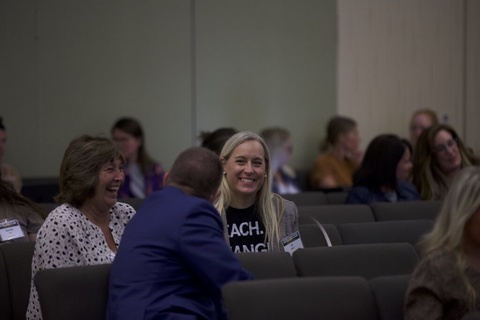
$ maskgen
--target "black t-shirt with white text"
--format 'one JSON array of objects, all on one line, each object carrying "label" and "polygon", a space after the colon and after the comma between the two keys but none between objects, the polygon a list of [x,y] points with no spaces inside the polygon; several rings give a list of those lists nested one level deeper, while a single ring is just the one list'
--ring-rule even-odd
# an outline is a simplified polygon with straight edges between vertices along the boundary
[{"label": "black t-shirt with white text", "polygon": [[267,245],[265,241],[265,228],[256,209],[256,203],[250,207],[245,209],[238,209],[230,207],[227,208],[226,213],[230,246],[233,252],[260,252],[267,251]]}]

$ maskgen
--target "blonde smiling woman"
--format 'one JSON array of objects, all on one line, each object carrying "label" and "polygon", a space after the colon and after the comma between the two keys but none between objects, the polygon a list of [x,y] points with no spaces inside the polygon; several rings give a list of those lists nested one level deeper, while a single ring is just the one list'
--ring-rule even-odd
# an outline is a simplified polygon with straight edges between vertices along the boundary
[{"label": "blonde smiling woman", "polygon": [[281,251],[285,250],[281,240],[298,231],[298,210],[294,203],[284,199],[278,195],[271,192],[271,184],[268,174],[270,170],[270,157],[267,146],[260,136],[252,132],[247,131],[237,133],[226,142],[220,155],[224,170],[219,196],[215,204],[223,219],[226,239],[234,252]]}]

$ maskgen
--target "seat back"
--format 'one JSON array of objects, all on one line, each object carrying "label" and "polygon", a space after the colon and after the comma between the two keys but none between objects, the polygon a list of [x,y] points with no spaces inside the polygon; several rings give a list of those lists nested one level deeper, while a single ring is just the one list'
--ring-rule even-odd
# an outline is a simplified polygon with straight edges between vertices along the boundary
[{"label": "seat back", "polygon": [[258,279],[284,278],[289,277],[296,277],[296,270],[291,255],[286,252],[246,252],[235,254],[240,261],[243,267]]},{"label": "seat back", "polygon": [[[324,235],[319,227],[315,224],[310,225],[304,224],[300,224],[299,229],[303,245],[305,248],[316,247],[321,247],[328,246]],[[332,224],[324,224],[322,225],[326,232],[329,238],[332,245],[341,245],[342,243],[341,237],[338,231],[336,226]]]},{"label": "seat back", "polygon": [[297,206],[310,205],[325,205],[328,203],[326,195],[323,192],[319,191],[312,191],[308,192],[304,192],[293,194],[283,194],[282,197],[286,199],[294,202]]},{"label": "seat back", "polygon": [[141,198],[123,198],[116,200],[119,202],[126,203],[130,205],[137,211],[139,210],[145,199]]},{"label": "seat back", "polygon": [[410,277],[409,273],[404,275],[398,275],[377,277],[369,280],[369,284],[372,289],[380,319],[385,320],[404,320],[404,304],[406,292]]},{"label": "seat back", "polygon": [[433,201],[404,201],[392,203],[382,202],[373,203],[370,205],[375,217],[377,221],[406,220],[418,220],[416,219],[425,220],[435,220],[442,206],[442,201],[438,200]]},{"label": "seat back", "polygon": [[294,263],[297,270],[297,275],[301,277],[324,276],[360,276],[369,279],[374,277],[391,275],[406,274],[410,274],[414,269],[418,261],[418,256],[413,246],[408,243],[387,243],[381,244],[343,245],[339,246],[310,248],[300,249],[294,252],[293,257]]},{"label": "seat back", "polygon": [[344,204],[348,194],[348,191],[336,191],[334,192],[330,192],[326,193],[328,204]]},{"label": "seat back", "polygon": [[259,280],[229,283],[223,287],[222,293],[229,320],[263,320],[267,319],[284,320],[309,320],[313,319],[332,320],[336,319],[375,320],[377,317],[373,295],[367,281],[360,277],[334,277],[328,278],[319,277],[315,278],[298,278],[267,280]]},{"label": "seat back", "polygon": [[429,220],[401,220],[397,221],[388,221],[365,223],[358,223],[342,224],[337,226],[339,232],[341,236],[343,244],[355,244],[378,243],[389,243],[408,242],[415,246],[419,241],[423,235],[430,231],[433,226],[433,221]]},{"label": "seat back", "polygon": [[52,202],[46,203],[48,202],[44,202],[42,203],[36,203],[37,206],[40,210],[41,216],[42,214],[43,219],[47,219],[46,218],[53,210],[59,206],[57,203]]},{"label": "seat back", "polygon": [[94,265],[74,267],[41,270],[36,273],[34,280],[35,285],[38,291],[42,314],[44,320],[60,320],[64,319],[77,320],[87,319],[92,320],[104,320],[108,298],[108,290],[109,276],[111,264],[104,264],[102,265]]},{"label": "seat back", "polygon": [[31,265],[35,244],[34,242],[14,242],[12,243],[5,243],[0,245],[0,311],[2,319],[23,320],[26,316],[26,312],[28,305],[31,283]]},{"label": "seat back", "polygon": [[298,206],[298,211],[300,216],[299,223],[304,224],[312,224],[311,217],[323,224],[335,224],[335,225],[347,223],[374,222],[375,220],[373,213],[368,205],[346,205],[340,204],[338,205],[333,204],[329,205],[305,206]]},{"label": "seat back", "polygon": [[468,313],[461,319],[464,320],[480,320],[480,311],[473,311]]}]

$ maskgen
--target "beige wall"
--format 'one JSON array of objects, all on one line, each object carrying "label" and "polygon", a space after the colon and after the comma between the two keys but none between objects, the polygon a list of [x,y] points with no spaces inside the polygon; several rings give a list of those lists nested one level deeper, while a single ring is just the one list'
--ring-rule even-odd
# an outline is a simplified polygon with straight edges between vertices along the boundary
[{"label": "beige wall", "polygon": [[201,131],[227,126],[256,131],[271,125],[280,125],[292,130],[295,148],[292,166],[302,169],[309,168],[317,151],[316,147],[329,117],[338,112],[358,119],[365,146],[374,135],[389,131],[406,137],[410,113],[417,108],[430,107],[449,120],[466,139],[468,145],[480,152],[479,102],[480,66],[480,3],[474,0],[328,0],[250,0],[234,1],[212,0],[114,1],[0,0],[0,67],[0,114],[4,119],[10,136],[6,161],[15,165],[25,177],[56,176],[64,149],[71,138],[82,133],[107,135],[112,122],[121,115],[134,115],[144,124],[149,151],[168,168],[182,149],[200,143],[196,138]]},{"label": "beige wall", "polygon": [[0,114],[5,118],[9,139],[6,161],[16,166],[24,177],[56,176],[65,147],[73,137],[83,133],[108,135],[110,126],[118,116],[133,115],[141,121],[147,134],[147,146],[152,155],[169,168],[179,151],[200,142],[196,138],[201,131],[227,126],[256,131],[268,125],[280,125],[292,130],[296,150],[292,164],[298,168],[309,167],[316,153],[316,142],[321,137],[323,123],[335,112],[335,1],[258,0],[227,2],[219,0],[81,1],[36,0],[24,1],[5,0],[0,2],[0,22],[6,27],[0,29],[0,38],[10,50],[0,52],[0,58],[6,71],[0,81]]},{"label": "beige wall", "polygon": [[476,154],[480,154],[480,72],[480,1],[474,0],[468,0],[466,3],[466,60],[465,68],[466,74],[466,88],[465,131],[467,145],[471,147],[475,150]]},{"label": "beige wall", "polygon": [[338,104],[338,112],[352,116],[358,120],[365,145],[375,135],[385,132],[392,132],[404,137],[408,137],[408,124],[411,114],[415,109],[428,107],[436,111],[441,119],[453,125],[471,147],[480,150],[478,125],[480,96],[478,92],[480,72],[479,68],[480,54],[479,25],[480,9],[479,1],[469,1],[467,11],[465,1],[440,0],[399,0],[395,1],[375,0],[338,0],[338,80],[337,84]]}]

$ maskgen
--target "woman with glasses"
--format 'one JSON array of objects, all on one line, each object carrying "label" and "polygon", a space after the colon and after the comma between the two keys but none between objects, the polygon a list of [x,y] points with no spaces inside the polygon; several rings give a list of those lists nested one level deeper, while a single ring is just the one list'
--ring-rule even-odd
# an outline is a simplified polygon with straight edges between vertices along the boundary
[{"label": "woman with glasses", "polygon": [[413,158],[412,181],[416,186],[420,194],[421,199],[426,200],[434,200],[443,199],[449,187],[454,176],[463,168],[472,165],[479,164],[470,150],[466,148],[458,135],[453,128],[445,124],[440,124],[431,127],[424,131],[420,136],[417,143]]}]

